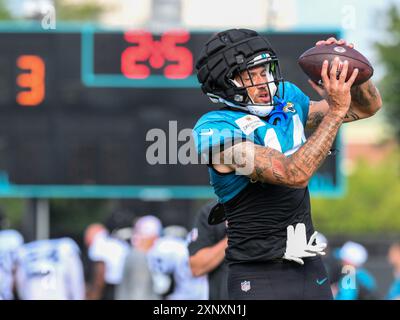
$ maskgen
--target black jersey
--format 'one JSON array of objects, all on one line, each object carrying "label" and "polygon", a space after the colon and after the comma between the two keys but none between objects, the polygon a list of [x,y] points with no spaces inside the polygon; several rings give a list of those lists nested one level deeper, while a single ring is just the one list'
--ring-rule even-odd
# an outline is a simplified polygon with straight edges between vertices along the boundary
[{"label": "black jersey", "polygon": [[227,263],[236,263],[258,261],[268,261],[282,258],[285,252],[287,236],[287,226],[299,223],[305,223],[308,239],[314,231],[311,218],[310,205],[310,198],[308,188],[298,189],[269,184],[255,183],[249,183],[247,187],[231,200],[223,204],[228,224],[228,248],[226,254]]}]

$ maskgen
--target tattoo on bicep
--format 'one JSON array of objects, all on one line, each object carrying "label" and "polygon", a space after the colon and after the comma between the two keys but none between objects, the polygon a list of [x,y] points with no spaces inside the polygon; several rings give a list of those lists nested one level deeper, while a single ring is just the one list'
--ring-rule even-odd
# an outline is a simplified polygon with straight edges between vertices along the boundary
[{"label": "tattoo on bicep", "polygon": [[360,107],[364,107],[366,108],[370,107],[372,100],[373,102],[376,98],[377,100],[378,94],[377,89],[372,82],[369,81],[367,85],[369,86],[367,88],[363,88],[362,85],[358,86],[356,86],[351,89],[352,101],[356,102]]},{"label": "tattoo on bicep", "polygon": [[368,87],[368,92],[370,96],[374,99],[378,97],[378,91],[375,85],[373,85],[370,81]]},{"label": "tattoo on bicep", "polygon": [[264,183],[285,184],[286,182],[285,175],[286,177],[286,158],[278,151],[271,148],[260,147],[256,149],[255,167],[253,173],[252,177],[252,181],[259,181]]},{"label": "tattoo on bicep", "polygon": [[275,169],[274,168],[272,172],[273,174],[273,175],[276,180],[276,182],[280,183],[284,183],[285,182],[284,175],[283,177],[282,173]]},{"label": "tattoo on bicep", "polygon": [[361,106],[369,106],[370,102],[369,103],[369,99],[366,95],[366,93],[360,86],[356,86],[351,89],[352,102],[353,101],[354,101]]},{"label": "tattoo on bicep", "polygon": [[318,127],[318,126],[322,121],[325,115],[324,112],[318,111],[316,112],[311,112],[308,117],[307,122],[307,126],[313,128]]},{"label": "tattoo on bicep", "polygon": [[265,174],[266,170],[270,170],[272,167],[272,157],[271,150],[266,149],[262,148],[257,148],[255,156],[255,161],[254,165],[256,178],[259,181],[263,181],[264,179]]},{"label": "tattoo on bicep", "polygon": [[350,108],[346,114],[344,119],[346,120],[344,121],[356,121],[360,119],[360,116]]}]

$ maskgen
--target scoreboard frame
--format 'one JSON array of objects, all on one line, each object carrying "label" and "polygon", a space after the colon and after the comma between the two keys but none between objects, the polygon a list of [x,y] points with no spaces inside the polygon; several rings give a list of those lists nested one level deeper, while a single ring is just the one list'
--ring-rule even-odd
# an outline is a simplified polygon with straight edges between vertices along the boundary
[{"label": "scoreboard frame", "polygon": [[[0,198],[120,198],[159,201],[174,199],[208,199],[216,197],[210,186],[196,185],[132,185],[128,186],[114,185],[21,185],[10,183],[6,172],[0,170]],[[190,88],[199,87],[196,76],[192,75],[185,79],[177,81],[168,79],[162,76],[153,75],[146,79],[133,81],[121,75],[109,75],[95,74],[93,57],[94,43],[94,36],[95,32],[108,33],[120,33],[124,30],[106,28],[91,24],[78,25],[74,24],[58,24],[57,29],[44,30],[39,23],[0,23],[0,33],[81,33],[81,82],[88,87],[153,88]],[[310,190],[313,197],[324,197],[335,198],[342,197],[346,190],[345,178],[342,172],[341,167],[345,151],[341,148],[340,152],[336,154],[336,186],[332,187],[322,179],[310,181]],[[306,29],[296,29],[285,32],[270,30],[258,30],[269,34],[332,33],[341,36],[341,30],[327,29],[310,30]],[[338,146],[342,146],[342,135],[340,130],[336,140]],[[192,33],[200,33],[200,31],[188,30]],[[203,33],[212,32],[208,30]]]}]

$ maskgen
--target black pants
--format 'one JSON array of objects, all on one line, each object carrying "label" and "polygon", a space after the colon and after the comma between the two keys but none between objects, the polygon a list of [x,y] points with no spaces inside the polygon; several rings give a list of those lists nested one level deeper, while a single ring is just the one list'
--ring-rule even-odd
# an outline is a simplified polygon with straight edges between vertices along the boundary
[{"label": "black pants", "polygon": [[294,262],[283,260],[268,262],[233,264],[229,266],[228,285],[229,299],[234,300],[263,300],[276,299],[283,300],[287,299],[294,300],[332,300],[333,298],[327,273],[320,257],[304,258],[305,265],[301,265]]},{"label": "black pants", "polygon": [[104,288],[103,287],[103,291],[102,295],[101,300],[115,300],[115,289],[116,285],[110,284],[106,284]]}]

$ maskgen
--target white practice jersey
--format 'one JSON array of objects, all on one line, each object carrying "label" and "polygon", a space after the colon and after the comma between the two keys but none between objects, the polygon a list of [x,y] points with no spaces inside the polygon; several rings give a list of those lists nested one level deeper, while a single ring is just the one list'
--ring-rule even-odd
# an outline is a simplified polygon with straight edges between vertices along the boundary
[{"label": "white practice jersey", "polygon": [[14,230],[4,230],[0,232],[0,300],[9,300],[13,299],[13,271],[15,267],[16,256],[18,248],[23,244],[23,237],[18,231]]},{"label": "white practice jersey", "polygon": [[111,237],[106,233],[101,233],[95,237],[93,244],[89,248],[88,254],[91,261],[101,261],[105,263],[105,282],[109,284],[117,285],[121,283],[123,272],[124,264],[128,253],[130,249],[129,245],[125,242],[121,240]]},{"label": "white practice jersey", "polygon": [[83,270],[79,247],[71,238],[62,238],[61,239],[41,240],[28,243],[21,247],[18,253],[17,282],[18,293],[21,299],[26,300],[80,300],[85,298],[85,288]]},{"label": "white practice jersey", "polygon": [[170,276],[173,278],[174,284],[174,291],[166,297],[169,300],[208,300],[208,282],[206,276],[196,277],[193,276],[189,265],[189,254],[186,241],[178,238],[169,237],[165,237],[157,240],[151,249],[148,254],[148,259],[149,267],[154,277],[154,282],[155,286],[163,286],[160,282],[166,281],[158,275]]}]

